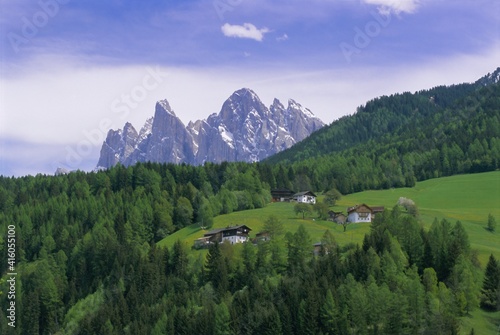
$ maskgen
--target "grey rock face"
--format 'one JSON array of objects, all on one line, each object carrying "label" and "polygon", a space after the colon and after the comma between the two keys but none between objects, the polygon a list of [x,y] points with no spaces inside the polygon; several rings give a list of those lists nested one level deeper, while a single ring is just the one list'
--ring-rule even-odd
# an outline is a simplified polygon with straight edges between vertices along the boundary
[{"label": "grey rock face", "polygon": [[324,126],[323,122],[312,114],[309,110],[290,99],[286,108],[276,99],[268,109],[252,90],[244,88],[233,93],[224,103],[219,114],[212,114],[205,120],[190,122],[186,127],[175,114],[166,100],[157,102],[154,118],[148,120],[139,133],[128,122],[122,130],[110,130],[101,150],[98,168],[108,168],[119,162],[127,166],[135,163],[148,161],[199,164],[206,162],[238,161],[255,162],[290,147]]}]

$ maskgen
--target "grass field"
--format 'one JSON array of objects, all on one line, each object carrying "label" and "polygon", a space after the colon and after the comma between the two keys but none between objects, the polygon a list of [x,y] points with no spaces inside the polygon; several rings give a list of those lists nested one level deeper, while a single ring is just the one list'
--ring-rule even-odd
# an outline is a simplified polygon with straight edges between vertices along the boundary
[{"label": "grass field", "polygon": [[[344,196],[333,209],[339,211],[346,211],[346,207],[361,203],[365,203],[370,206],[384,206],[390,210],[402,196],[414,200],[420,210],[420,220],[426,228],[430,227],[435,217],[440,220],[445,218],[454,223],[458,220],[462,222],[469,236],[471,247],[477,250],[482,266],[486,265],[488,258],[491,253],[500,260],[500,171],[486,173],[463,175],[433,179],[417,183],[416,187],[374,191],[367,191]],[[287,231],[295,232],[300,224],[304,224],[312,239],[313,243],[319,241],[326,230],[330,230],[340,245],[344,245],[351,242],[361,244],[364,236],[370,229],[370,225],[361,223],[348,225],[347,232],[343,232],[343,227],[328,221],[317,220],[313,219],[314,214],[304,220],[300,217],[296,216],[293,210],[293,204],[287,203],[273,203],[264,208],[222,215],[215,218],[213,228],[244,224],[252,229],[251,237],[262,230],[264,222],[271,214],[278,216],[283,222]],[[500,329],[496,329],[500,323],[500,312],[492,313],[476,310],[469,316],[462,319],[462,334],[468,334],[473,327],[476,334],[500,334]],[[171,247],[176,240],[180,240],[191,248],[195,239],[203,236],[206,231],[202,230],[198,225],[191,225],[167,237],[158,243],[161,246]],[[493,233],[485,229],[489,212],[495,217],[498,223],[497,231]],[[207,251],[193,251],[191,257],[197,258]]]},{"label": "grass field", "polygon": [[[350,242],[357,243],[361,241],[366,233],[370,230],[369,225],[351,225],[346,233],[343,232],[343,227],[328,221],[317,220],[310,217],[303,218],[295,215],[293,209],[293,204],[289,203],[273,203],[264,208],[232,213],[215,217],[213,228],[218,228],[227,226],[244,224],[252,229],[250,236],[252,237],[263,229],[264,221],[271,215],[275,215],[281,219],[287,231],[295,232],[301,223],[303,224],[311,236],[313,242],[319,241],[326,230],[330,230],[341,245]],[[158,243],[161,246],[171,247],[177,240],[182,240],[188,247],[192,246],[195,239],[203,236],[207,231],[201,229],[199,225],[194,224],[179,231],[167,237]]]},{"label": "grass field", "polygon": [[[346,207],[362,203],[373,206],[380,205],[390,209],[394,206],[400,197],[406,197],[415,201],[420,211],[420,218],[425,227],[429,227],[435,218],[441,219],[446,218],[453,223],[460,219],[468,233],[472,248],[478,250],[481,262],[485,265],[491,252],[500,260],[500,171],[486,173],[463,175],[433,179],[418,183],[414,188],[404,188],[375,191],[367,191],[344,196],[333,209],[345,212]],[[264,208],[233,213],[219,216],[215,218],[213,228],[218,228],[233,225],[245,224],[252,229],[251,236],[255,236],[262,228],[265,220],[272,214],[278,216],[284,223],[287,231],[295,232],[299,224],[304,224],[312,238],[313,242],[319,241],[322,235],[326,230],[330,230],[334,235],[338,243],[342,245],[350,242],[361,243],[364,236],[370,230],[369,225],[360,223],[349,225],[347,231],[343,233],[343,227],[328,221],[324,221],[313,219],[314,214],[304,220],[300,216],[296,216],[293,210],[293,204],[287,203],[273,203]],[[178,239],[184,242],[187,246],[192,246],[195,239],[203,236],[206,231],[201,229],[199,225],[195,224],[178,231],[157,243],[161,246],[171,247]],[[493,234],[485,229],[489,212],[495,217],[498,223],[497,231]]]},{"label": "grass field", "polygon": [[[468,233],[472,248],[478,250],[482,265],[486,264],[490,253],[500,260],[500,171],[486,173],[463,175],[433,179],[418,183],[414,188],[405,188],[376,191],[369,191],[352,194],[342,198],[336,207],[340,209],[359,203],[365,203],[369,205],[383,205],[390,209],[394,206],[400,197],[406,197],[415,201],[420,211],[420,218],[424,225],[429,228],[435,218],[441,219],[446,218],[453,223],[460,219]],[[496,232],[492,233],[485,229],[489,212],[493,215],[499,224]]]}]

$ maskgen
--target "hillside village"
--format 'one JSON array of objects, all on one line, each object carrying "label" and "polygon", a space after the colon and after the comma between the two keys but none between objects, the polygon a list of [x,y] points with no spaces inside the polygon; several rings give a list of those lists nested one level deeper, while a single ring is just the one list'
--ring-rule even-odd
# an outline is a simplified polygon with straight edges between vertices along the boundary
[{"label": "hillside village", "polygon": [[[270,237],[268,231],[261,231],[256,234],[255,238],[251,239],[250,234],[251,228],[244,224],[240,225],[232,225],[222,228],[213,229],[207,232],[201,237],[194,240],[193,249],[205,249],[216,243],[222,243],[226,242],[232,244],[251,242],[256,243],[269,241]],[[342,212],[329,211],[327,220],[343,226],[345,232],[347,224],[358,223],[370,223],[375,219],[376,215],[384,211],[384,206],[371,206],[364,203],[346,208],[346,213]],[[309,191],[294,192],[285,188],[271,190],[272,202],[283,202],[312,205],[316,204],[318,196],[313,191]],[[313,245],[315,254],[317,254],[321,245],[321,241]]]}]

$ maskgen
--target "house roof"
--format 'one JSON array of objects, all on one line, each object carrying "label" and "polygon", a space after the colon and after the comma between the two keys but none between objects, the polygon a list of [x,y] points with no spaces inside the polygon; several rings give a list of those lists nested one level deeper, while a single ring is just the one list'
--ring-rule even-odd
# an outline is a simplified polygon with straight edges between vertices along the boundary
[{"label": "house roof", "polygon": [[194,241],[205,241],[209,240],[209,236],[204,236],[202,237],[198,238]]},{"label": "house roof", "polygon": [[349,214],[353,212],[368,212],[366,211],[361,209],[364,207],[370,212],[373,212],[372,208],[367,205],[363,203],[363,204],[356,205],[351,207],[347,208],[347,211]]},{"label": "house roof", "polygon": [[334,216],[342,215],[346,215],[342,212],[329,211],[328,214],[331,215],[336,215]]},{"label": "house roof", "polygon": [[373,213],[377,213],[385,211],[384,210],[384,206],[374,206],[372,207],[371,208]]},{"label": "house roof", "polygon": [[277,195],[293,195],[294,193],[295,192],[285,188],[279,188],[281,189],[272,189],[271,192],[272,195],[276,194]]},{"label": "house roof", "polygon": [[299,192],[294,194],[293,197],[303,196],[304,195],[308,195],[316,197],[316,195],[311,191],[302,191],[304,192]]},{"label": "house roof", "polygon": [[221,232],[227,228],[216,228],[218,229],[214,229],[204,234],[204,236],[214,235]]},{"label": "house roof", "polygon": [[245,228],[250,231],[252,229],[245,225],[240,225],[236,226],[230,226],[223,228],[218,228],[210,231],[204,234],[204,236],[208,236],[213,235],[226,231],[236,230],[241,228]]}]

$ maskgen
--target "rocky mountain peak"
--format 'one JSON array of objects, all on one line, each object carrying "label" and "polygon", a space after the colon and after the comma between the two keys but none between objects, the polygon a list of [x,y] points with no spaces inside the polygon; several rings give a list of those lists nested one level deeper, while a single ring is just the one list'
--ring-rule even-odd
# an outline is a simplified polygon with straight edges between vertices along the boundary
[{"label": "rocky mountain peak", "polygon": [[248,88],[241,88],[233,93],[230,97],[229,100],[249,100],[261,102],[260,99],[254,91]]},{"label": "rocky mountain peak", "polygon": [[168,103],[167,99],[163,99],[163,100],[158,101],[156,105],[156,110],[159,111],[164,111],[174,115],[175,117],[175,114],[170,106],[169,101]]},{"label": "rocky mountain peak", "polygon": [[230,125],[230,129],[235,129],[243,122],[250,117],[257,114],[257,115],[264,116],[266,108],[258,96],[251,90],[247,88],[242,88],[242,89],[235,91],[224,103],[218,116],[210,119],[220,123],[220,120],[224,120],[226,124]]},{"label": "rocky mountain peak", "polygon": [[277,109],[280,110],[284,110],[284,106],[280,101],[280,100],[276,98],[275,97],[271,106],[270,105],[270,110],[272,111]]},{"label": "rocky mountain peak", "polygon": [[234,92],[223,104],[220,112],[209,116],[206,120],[190,121],[186,127],[173,111],[167,100],[157,101],[154,117],[147,120],[144,126],[138,134],[130,123],[125,124],[123,130],[110,131],[101,151],[98,167],[108,168],[119,162],[125,165],[148,161],[199,164],[206,162],[239,161],[253,162],[258,161],[293,145],[324,125],[310,110],[291,99],[286,109],[278,99],[274,99],[273,103],[269,108],[265,106],[255,92],[247,87]]}]

